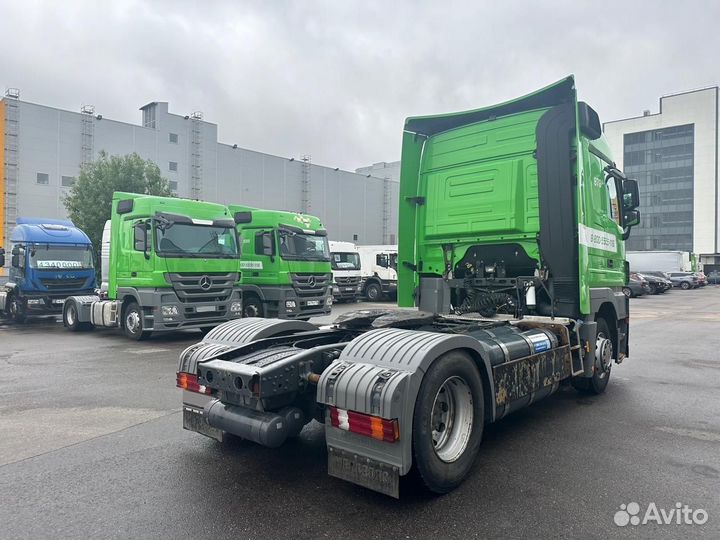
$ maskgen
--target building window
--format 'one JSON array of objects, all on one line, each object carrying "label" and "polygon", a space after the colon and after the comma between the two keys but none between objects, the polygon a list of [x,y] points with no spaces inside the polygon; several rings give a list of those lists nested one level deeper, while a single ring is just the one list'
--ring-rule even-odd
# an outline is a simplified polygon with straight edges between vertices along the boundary
[{"label": "building window", "polygon": [[175,172],[177,172],[178,168],[178,163],[173,161],[170,161],[169,164],[169,170]]},{"label": "building window", "polygon": [[36,183],[42,185],[48,185],[49,183],[49,175],[46,173],[37,173],[36,179]]},{"label": "building window", "polygon": [[178,188],[178,182],[170,179],[169,184],[170,189],[176,192]]},{"label": "building window", "polygon": [[71,176],[62,176],[61,179],[61,183],[62,187],[72,187],[75,183],[75,177]]},{"label": "building window", "polygon": [[174,144],[178,144],[178,134],[174,133],[169,133],[169,142]]},{"label": "building window", "polygon": [[357,234],[353,234],[353,240],[354,242],[358,241],[358,236]]}]

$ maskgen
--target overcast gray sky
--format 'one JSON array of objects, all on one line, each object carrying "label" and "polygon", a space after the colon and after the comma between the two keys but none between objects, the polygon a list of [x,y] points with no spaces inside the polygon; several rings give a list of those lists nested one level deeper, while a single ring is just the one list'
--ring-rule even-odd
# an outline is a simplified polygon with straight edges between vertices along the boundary
[{"label": "overcast gray sky", "polygon": [[376,162],[398,160],[404,117],[482,107],[526,93],[574,72],[581,98],[592,104],[603,121],[642,114],[643,109],[657,110],[659,95],[720,83],[718,68],[720,1],[673,1],[463,1],[409,2],[369,1],[228,2],[52,1],[1,1],[0,87],[19,87],[24,100],[77,111],[81,104],[94,104],[98,113],[110,118],[139,124],[139,107],[149,101],[169,101],[171,112],[182,114],[201,109],[207,120],[218,124],[220,141],[287,157],[311,154],[315,163],[351,169]]}]

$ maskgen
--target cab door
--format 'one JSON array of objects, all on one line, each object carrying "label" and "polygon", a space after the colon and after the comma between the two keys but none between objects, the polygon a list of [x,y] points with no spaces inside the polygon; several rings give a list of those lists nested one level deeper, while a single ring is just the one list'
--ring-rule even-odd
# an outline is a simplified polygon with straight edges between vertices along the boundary
[{"label": "cab door", "polygon": [[604,169],[608,164],[593,154],[587,153],[587,161],[590,165],[584,172],[590,176],[587,185],[589,193],[589,203],[584,224],[579,225],[579,243],[588,248],[589,287],[621,287],[625,284],[624,253],[622,237],[620,191],[614,178],[606,174]]},{"label": "cab door", "polygon": [[141,219],[122,224],[128,233],[123,240],[122,245],[123,256],[118,267],[118,287],[143,287],[152,285],[152,273],[154,268],[152,227],[149,219]]}]

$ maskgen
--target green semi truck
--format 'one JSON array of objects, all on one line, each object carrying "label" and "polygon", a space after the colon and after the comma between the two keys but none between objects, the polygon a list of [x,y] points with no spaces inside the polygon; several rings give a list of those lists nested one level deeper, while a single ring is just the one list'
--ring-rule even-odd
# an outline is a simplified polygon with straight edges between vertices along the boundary
[{"label": "green semi truck", "polygon": [[190,200],[117,192],[113,194],[111,220],[107,224],[103,235],[101,260],[102,283],[100,295],[69,296],[63,305],[63,323],[70,331],[77,331],[94,327],[120,327],[128,337],[137,340],[145,339],[155,332],[197,329],[206,332],[220,323],[243,316],[241,290],[237,285],[239,253],[235,223],[228,209],[224,205]]},{"label": "green semi truck", "polygon": [[243,292],[243,313],[245,317],[272,317],[286,319],[306,319],[329,314],[332,306],[332,278],[327,232],[317,217],[300,213],[260,209],[237,205],[228,205],[236,223],[241,245],[241,288]]},{"label": "green semi truck", "polygon": [[[639,220],[637,183],[618,170],[604,141],[598,116],[587,104],[577,101],[574,78],[569,77],[529,95],[490,107],[457,113],[407,119],[404,128],[400,188],[398,277],[400,305],[413,309],[378,309],[359,311],[339,317],[333,326],[321,328],[305,322],[253,318],[224,323],[181,354],[176,381],[183,390],[185,428],[222,440],[228,433],[274,448],[295,435],[313,418],[324,425],[328,455],[328,473],[333,476],[398,498],[400,478],[414,467],[430,492],[447,493],[467,478],[479,453],[484,426],[551,394],[564,384],[597,395],[606,389],[614,364],[620,364],[629,355],[629,301],[621,291],[629,276],[623,243]],[[589,425],[597,419],[588,411],[586,420]]]}]

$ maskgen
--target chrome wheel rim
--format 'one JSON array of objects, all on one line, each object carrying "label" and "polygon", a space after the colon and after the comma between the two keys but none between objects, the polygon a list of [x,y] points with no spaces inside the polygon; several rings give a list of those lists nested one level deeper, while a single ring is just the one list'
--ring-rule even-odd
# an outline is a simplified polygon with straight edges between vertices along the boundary
[{"label": "chrome wheel rim", "polygon": [[257,306],[253,304],[248,304],[244,309],[244,315],[246,318],[253,317],[258,317],[259,315],[259,310]]},{"label": "chrome wheel rim", "polygon": [[431,411],[432,444],[435,452],[439,459],[447,463],[453,462],[460,458],[467,448],[472,432],[474,413],[472,393],[469,386],[464,379],[458,376],[448,377],[440,387],[435,397]]},{"label": "chrome wheel rim", "polygon": [[135,311],[131,311],[126,317],[126,328],[133,334],[137,332],[140,326],[140,319],[139,314]]},{"label": "chrome wheel rim", "polygon": [[604,335],[605,334],[601,332],[597,334],[596,350],[600,351],[601,345],[603,341],[607,341],[607,347],[599,354],[597,359],[599,364],[597,369],[599,378],[602,379],[607,376],[608,376],[611,370],[612,362],[614,354],[612,341]]},{"label": "chrome wheel rim", "polygon": [[67,321],[70,326],[74,325],[75,323],[75,310],[73,306],[69,306],[67,311],[66,314]]}]

